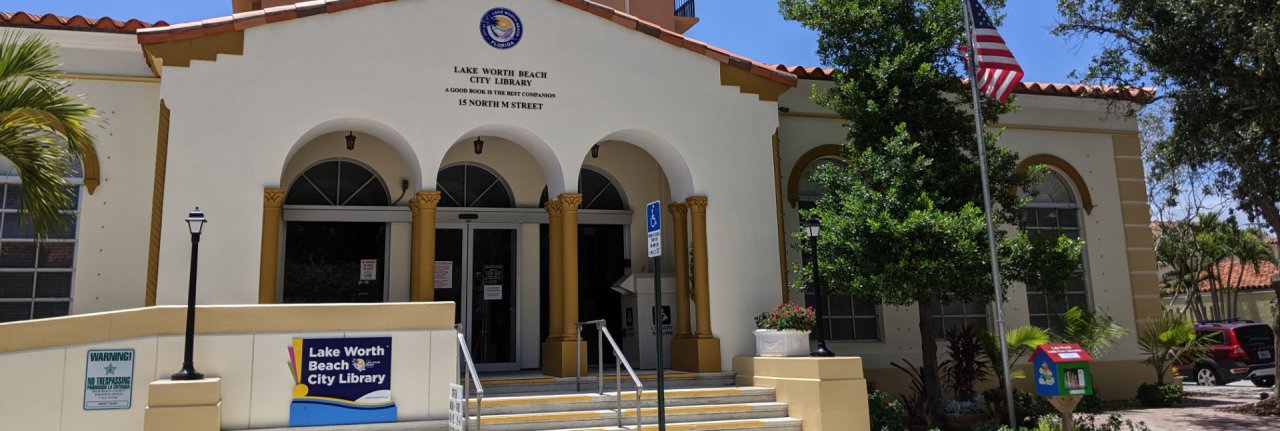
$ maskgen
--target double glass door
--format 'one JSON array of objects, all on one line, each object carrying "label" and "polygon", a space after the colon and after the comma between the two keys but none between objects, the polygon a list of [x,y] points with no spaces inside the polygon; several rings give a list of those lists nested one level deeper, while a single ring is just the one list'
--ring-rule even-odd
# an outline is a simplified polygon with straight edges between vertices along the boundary
[{"label": "double glass door", "polygon": [[469,223],[455,225],[439,224],[436,231],[436,301],[455,301],[457,323],[461,324],[471,350],[472,358],[481,370],[493,371],[518,369],[517,355],[517,283],[518,277],[517,258],[517,225]]}]

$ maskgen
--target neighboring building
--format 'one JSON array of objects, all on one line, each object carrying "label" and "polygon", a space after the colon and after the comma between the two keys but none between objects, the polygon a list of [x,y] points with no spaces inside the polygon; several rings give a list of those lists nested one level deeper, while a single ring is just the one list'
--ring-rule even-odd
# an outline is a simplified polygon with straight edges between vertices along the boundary
[{"label": "neighboring building", "polygon": [[[847,122],[810,101],[810,87],[830,87],[830,70],[760,64],[680,35],[696,22],[690,0],[674,11],[670,1],[401,1],[235,2],[233,16],[175,25],[16,14],[0,14],[0,25],[41,34],[59,44],[72,89],[102,112],[98,151],[84,162],[75,234],[37,245],[6,228],[0,238],[0,263],[7,275],[0,320],[15,320],[186,302],[190,239],[183,218],[198,205],[211,219],[201,242],[200,304],[306,302],[454,301],[477,360],[489,370],[540,369],[555,376],[572,374],[574,322],[601,318],[626,339],[649,334],[644,313],[618,290],[645,291],[655,268],[646,257],[645,203],[664,204],[662,275],[671,309],[671,364],[687,371],[728,371],[733,357],[754,354],[751,317],[787,298],[804,299],[786,288],[790,266],[801,259],[789,236],[800,228],[798,211],[821,194],[802,174],[816,164],[838,162]],[[1002,144],[1020,152],[1024,165],[1047,164],[1053,172],[1024,214],[1023,228],[1085,238],[1087,268],[1059,299],[1016,285],[1006,306],[1009,325],[1053,325],[1059,312],[1074,304],[1105,312],[1130,331],[1095,370],[1105,397],[1126,397],[1145,376],[1133,332],[1161,311],[1136,123],[1106,113],[1108,88],[1030,83],[1018,88],[1020,111],[1002,117]],[[906,383],[889,362],[919,356],[915,311],[834,296],[828,320],[836,353],[863,356],[869,379],[884,388],[899,389]],[[993,327],[985,304],[946,304],[935,313],[942,327],[965,322]]]},{"label": "neighboring building", "polygon": [[[1263,262],[1256,266],[1241,264],[1238,259],[1231,258],[1218,263],[1217,274],[1229,275],[1231,285],[1237,288],[1231,300],[1236,306],[1236,318],[1267,323],[1274,323],[1277,297],[1272,285],[1273,277],[1278,273],[1275,263]],[[1183,310],[1186,306],[1187,297],[1185,293],[1174,296],[1170,291],[1162,292],[1163,300],[1172,310]],[[1199,283],[1203,303],[1207,308],[1211,306],[1210,294],[1213,289],[1207,279]],[[1270,240],[1273,246],[1275,240]]]}]

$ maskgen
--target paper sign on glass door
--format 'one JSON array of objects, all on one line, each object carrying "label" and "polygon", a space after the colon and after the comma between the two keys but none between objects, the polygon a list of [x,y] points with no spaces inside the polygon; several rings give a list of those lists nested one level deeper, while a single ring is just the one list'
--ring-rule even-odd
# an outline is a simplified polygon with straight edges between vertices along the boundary
[{"label": "paper sign on glass door", "polygon": [[503,300],[503,285],[484,285],[484,300]]},{"label": "paper sign on glass door", "polygon": [[360,270],[359,281],[373,281],[377,279],[377,259],[360,259]]},{"label": "paper sign on glass door", "polygon": [[450,289],[454,286],[452,284],[453,276],[453,261],[434,261],[434,289]]}]

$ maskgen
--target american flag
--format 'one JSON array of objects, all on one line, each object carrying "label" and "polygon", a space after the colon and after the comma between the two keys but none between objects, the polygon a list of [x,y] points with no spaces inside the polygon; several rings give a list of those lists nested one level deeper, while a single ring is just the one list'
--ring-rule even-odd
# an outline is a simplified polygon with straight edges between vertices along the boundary
[{"label": "american flag", "polygon": [[991,18],[976,0],[967,0],[966,2],[970,8],[974,26],[972,30],[976,48],[977,79],[980,90],[989,98],[996,99],[1004,103],[1018,85],[1025,74],[995,27]]}]

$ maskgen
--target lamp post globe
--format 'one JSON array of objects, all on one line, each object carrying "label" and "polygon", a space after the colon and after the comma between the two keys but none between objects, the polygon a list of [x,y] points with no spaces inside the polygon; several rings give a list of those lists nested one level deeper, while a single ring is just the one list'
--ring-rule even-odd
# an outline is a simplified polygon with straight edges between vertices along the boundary
[{"label": "lamp post globe", "polygon": [[811,352],[810,356],[817,357],[831,357],[836,355],[826,347],[826,325],[823,319],[825,312],[826,298],[824,293],[819,270],[817,241],[821,228],[820,220],[816,217],[811,217],[804,222],[804,227],[810,242],[810,251],[812,280],[817,302],[815,309],[816,323],[818,334],[817,348]]},{"label": "lamp post globe", "polygon": [[185,333],[184,358],[181,370],[171,375],[172,380],[202,380],[205,376],[196,370],[193,364],[193,353],[195,318],[196,311],[195,306],[197,289],[196,285],[197,275],[198,247],[200,237],[204,224],[208,221],[202,211],[197,206],[186,218],[192,242],[187,312]]}]

